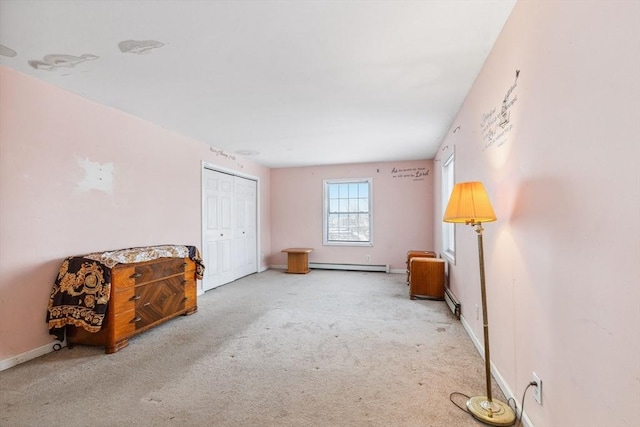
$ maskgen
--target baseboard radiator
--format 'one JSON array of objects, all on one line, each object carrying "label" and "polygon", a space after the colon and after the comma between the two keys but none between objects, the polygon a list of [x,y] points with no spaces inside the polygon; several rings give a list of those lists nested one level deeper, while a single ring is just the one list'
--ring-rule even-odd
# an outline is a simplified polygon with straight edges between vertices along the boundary
[{"label": "baseboard radiator", "polygon": [[456,300],[454,296],[451,292],[449,288],[447,288],[449,287],[445,288],[445,301],[448,306],[452,312],[456,317],[459,321],[460,318],[461,312],[461,307],[460,303]]},{"label": "baseboard radiator", "polygon": [[389,273],[389,265],[383,265],[361,264],[350,264],[328,263],[319,263],[309,262],[309,268],[314,269],[340,270],[357,271],[369,271],[382,272]]}]

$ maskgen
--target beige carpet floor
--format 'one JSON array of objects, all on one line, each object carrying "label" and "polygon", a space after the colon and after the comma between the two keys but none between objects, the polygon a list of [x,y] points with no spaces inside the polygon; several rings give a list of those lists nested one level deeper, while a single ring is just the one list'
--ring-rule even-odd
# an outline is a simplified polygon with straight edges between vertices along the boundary
[{"label": "beige carpet floor", "polygon": [[[0,426],[400,426],[475,426],[482,425],[449,402],[450,393],[457,391],[472,395],[484,394],[484,364],[462,326],[443,301],[409,300],[404,275],[377,273],[312,270],[308,275],[290,275],[278,270],[269,270],[237,281],[206,293],[198,299],[199,312],[191,316],[182,316],[132,339],[129,346],[109,356],[101,348],[81,346],[60,350],[0,372]],[[494,385],[495,397],[505,399],[499,389]]]}]

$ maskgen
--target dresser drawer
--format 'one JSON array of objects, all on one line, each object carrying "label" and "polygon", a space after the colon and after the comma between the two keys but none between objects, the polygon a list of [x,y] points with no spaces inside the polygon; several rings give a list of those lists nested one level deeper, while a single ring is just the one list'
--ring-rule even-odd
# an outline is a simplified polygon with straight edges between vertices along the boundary
[{"label": "dresser drawer", "polygon": [[179,258],[166,258],[159,262],[154,262],[142,263],[136,266],[135,267],[135,271],[133,275],[136,284],[140,284],[153,281],[177,274],[183,274],[185,270],[186,264],[185,259]]},{"label": "dresser drawer", "polygon": [[152,282],[142,286],[136,287],[136,295],[140,297],[135,303],[135,309],[136,315],[139,319],[136,324],[136,329],[144,328],[156,322],[165,318],[170,317],[179,312],[184,310],[185,306],[184,276],[180,276],[174,276],[163,280]]},{"label": "dresser drawer", "polygon": [[109,303],[115,315],[127,311],[131,310],[135,310],[135,302],[138,298],[135,292],[134,286],[127,288],[121,289],[113,294]]},{"label": "dresser drawer", "polygon": [[185,302],[185,308],[193,312],[197,307],[197,290],[196,281],[192,279],[190,280],[186,279],[185,278],[186,282],[184,286]]},{"label": "dresser drawer", "polygon": [[114,337],[113,341],[112,346],[118,341],[125,339],[131,336],[135,333],[136,327],[136,314],[135,309],[131,309],[123,312],[114,314],[113,337]]},{"label": "dresser drawer", "polygon": [[111,278],[112,286],[112,294],[115,293],[120,292],[124,289],[132,288],[135,284],[135,280],[134,278],[135,272],[135,268],[133,265],[125,264],[120,264],[115,266],[112,270]]}]

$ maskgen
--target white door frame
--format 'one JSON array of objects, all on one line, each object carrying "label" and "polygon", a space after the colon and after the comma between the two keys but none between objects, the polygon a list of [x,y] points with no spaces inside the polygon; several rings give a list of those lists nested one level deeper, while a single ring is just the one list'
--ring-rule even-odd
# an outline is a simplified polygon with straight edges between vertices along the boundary
[{"label": "white door frame", "polygon": [[[201,248],[205,244],[204,239],[205,220],[204,213],[204,206],[203,202],[205,194],[204,175],[204,170],[206,169],[239,177],[251,180],[256,181],[257,185],[256,198],[256,268],[257,272],[261,272],[261,259],[260,255],[261,251],[261,246],[260,242],[261,238],[261,203],[260,178],[249,174],[219,166],[205,161],[201,161],[201,195],[200,199],[201,203]],[[198,295],[204,294],[203,283],[199,280],[197,290]]]}]

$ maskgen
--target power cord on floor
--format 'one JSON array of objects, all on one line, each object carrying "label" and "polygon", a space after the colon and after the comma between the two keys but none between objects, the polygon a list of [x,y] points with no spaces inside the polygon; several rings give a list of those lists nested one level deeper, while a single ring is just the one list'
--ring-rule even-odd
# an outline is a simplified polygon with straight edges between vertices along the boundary
[{"label": "power cord on floor", "polygon": [[[528,390],[531,386],[537,386],[536,382],[531,381],[526,387],[523,393],[521,404],[521,409],[520,414],[518,417],[517,402],[514,398],[508,398],[508,403],[516,415],[516,427],[521,426],[524,410],[524,406],[526,394]],[[453,397],[457,395],[458,396],[463,396],[467,401],[471,397],[459,392],[454,392],[449,395],[450,400],[454,405],[467,414],[471,414],[466,407],[460,405],[454,401]]]},{"label": "power cord on floor", "polygon": [[470,399],[470,396],[468,396],[462,393],[458,392],[454,392],[450,394],[450,401],[457,407],[464,412],[469,413],[470,415],[470,413],[466,408],[461,406],[454,401],[453,398],[454,395],[459,395],[465,397],[467,401],[468,400]]}]

